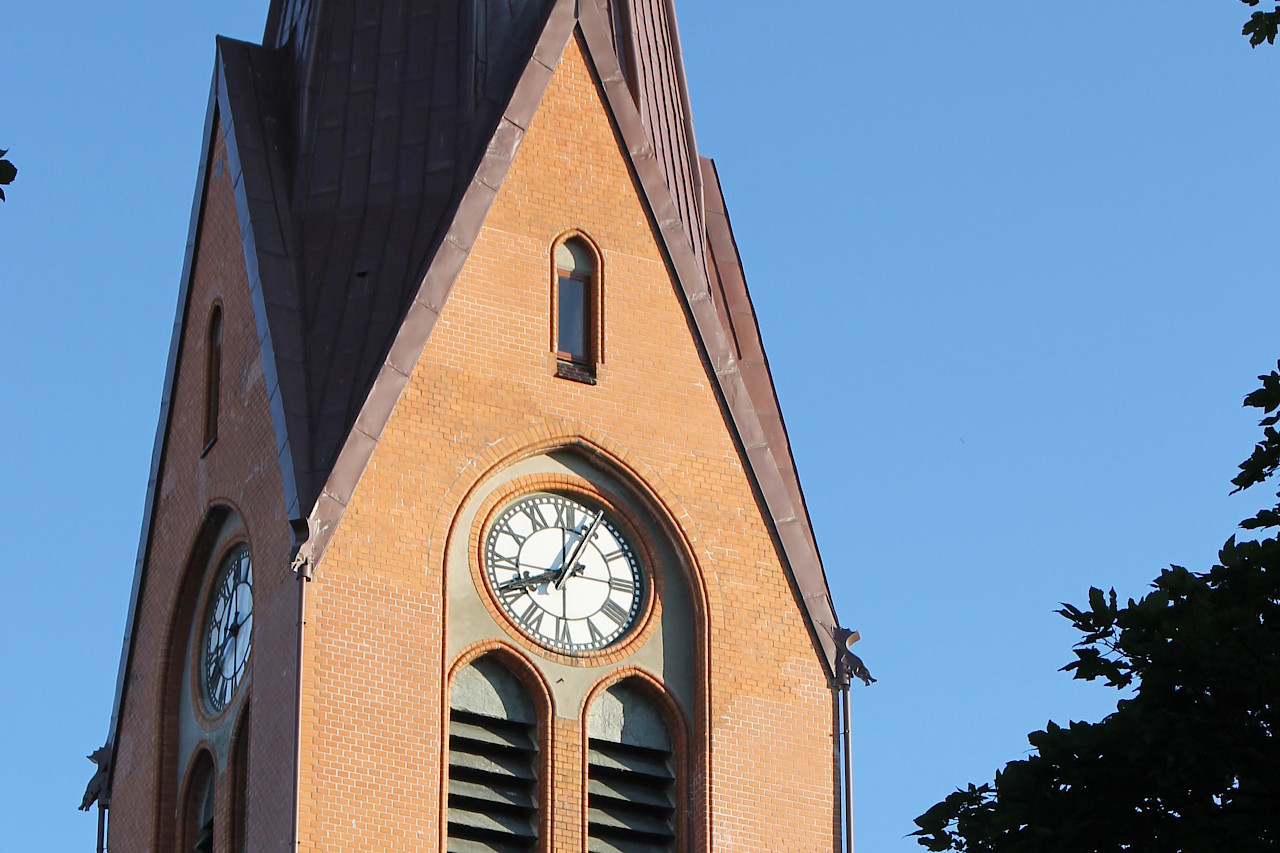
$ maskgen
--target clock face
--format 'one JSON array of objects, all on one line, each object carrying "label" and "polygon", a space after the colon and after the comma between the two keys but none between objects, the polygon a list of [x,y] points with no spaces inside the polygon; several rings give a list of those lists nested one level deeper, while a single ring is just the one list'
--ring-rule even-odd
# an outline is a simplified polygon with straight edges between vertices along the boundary
[{"label": "clock face", "polygon": [[516,500],[495,517],[484,539],[485,577],[500,607],[521,632],[542,646],[568,653],[585,653],[605,648],[622,638],[635,624],[642,605],[642,574],[638,558],[621,530],[605,509],[589,507],[563,495],[537,493]]},{"label": "clock face", "polygon": [[206,702],[211,711],[216,714],[222,711],[230,701],[245,673],[252,642],[253,597],[251,560],[248,545],[242,544],[232,549],[221,564],[206,616],[201,664],[201,675]]}]

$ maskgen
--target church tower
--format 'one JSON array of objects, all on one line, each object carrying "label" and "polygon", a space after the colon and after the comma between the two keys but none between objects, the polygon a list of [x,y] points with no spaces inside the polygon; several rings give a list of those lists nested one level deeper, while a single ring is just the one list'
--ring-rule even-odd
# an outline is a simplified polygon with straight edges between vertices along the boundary
[{"label": "church tower", "polygon": [[672,0],[272,0],[263,46],[220,38],[115,702],[96,797],[106,812],[110,852],[451,851],[455,853],[714,853],[831,850],[839,838],[835,617],[714,165],[696,150]]}]

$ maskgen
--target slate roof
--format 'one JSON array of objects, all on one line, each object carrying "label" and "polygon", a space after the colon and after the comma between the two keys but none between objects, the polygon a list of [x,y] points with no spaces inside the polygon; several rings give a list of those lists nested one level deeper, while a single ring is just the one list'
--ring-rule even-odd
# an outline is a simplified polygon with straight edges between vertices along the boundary
[{"label": "slate roof", "polygon": [[[825,662],[833,670],[836,619],[714,165],[697,155],[671,0],[631,0],[633,61],[626,73],[619,62],[609,0],[489,0],[472,4],[425,0],[272,0],[263,47],[221,38],[204,142],[207,155],[215,116],[222,117],[290,518],[304,540],[302,558],[319,559],[423,347],[570,36],[579,31],[671,264],[726,411]],[[176,351],[185,319],[185,295],[179,301],[109,740],[115,742],[169,416]],[[458,19],[463,7],[488,9],[479,41],[459,39],[478,22]],[[204,178],[196,197],[181,288],[186,293]]]},{"label": "slate roof", "polygon": [[459,203],[544,22],[551,0],[496,1],[478,30],[486,36],[475,41],[458,36],[474,24],[458,17],[472,5],[431,0],[328,0],[274,0],[268,19],[267,48],[219,39],[219,54],[231,122],[223,122],[235,137],[257,257],[270,335],[277,364],[279,404],[287,424],[286,465],[292,469],[297,501],[290,514],[305,516],[321,491],[409,305]]}]

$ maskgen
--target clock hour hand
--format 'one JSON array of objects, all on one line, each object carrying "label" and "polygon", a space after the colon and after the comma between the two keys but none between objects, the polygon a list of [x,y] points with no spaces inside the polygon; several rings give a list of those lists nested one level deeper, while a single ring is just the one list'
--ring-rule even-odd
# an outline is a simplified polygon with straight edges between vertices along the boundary
[{"label": "clock hour hand", "polygon": [[555,570],[549,570],[536,574],[528,574],[516,577],[497,585],[496,589],[501,592],[518,589],[526,589],[537,586],[555,578],[559,572]]},{"label": "clock hour hand", "polygon": [[224,655],[229,644],[232,640],[234,636],[232,632],[224,628],[224,632],[218,644],[214,650],[206,656],[206,669],[212,673],[219,672],[221,669]]},{"label": "clock hour hand", "polygon": [[555,587],[559,589],[567,577],[573,573],[579,559],[588,542],[594,534],[603,517],[604,511],[603,508],[596,513],[589,526],[574,547],[568,558],[564,562],[555,577],[554,582]]}]

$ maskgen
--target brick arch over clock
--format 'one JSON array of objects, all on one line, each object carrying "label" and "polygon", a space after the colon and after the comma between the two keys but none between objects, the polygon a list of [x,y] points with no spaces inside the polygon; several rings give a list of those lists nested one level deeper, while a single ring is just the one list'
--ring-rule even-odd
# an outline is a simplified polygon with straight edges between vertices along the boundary
[{"label": "brick arch over clock", "polygon": [[442,559],[439,542],[448,545],[458,533],[465,503],[514,466],[528,459],[563,454],[580,457],[586,465],[615,480],[626,494],[631,495],[660,526],[663,539],[674,548],[682,572],[689,585],[698,628],[699,656],[703,654],[706,630],[710,623],[709,600],[705,573],[697,556],[700,544],[705,538],[698,526],[694,515],[656,472],[607,435],[584,423],[559,419],[548,419],[539,425],[510,434],[489,444],[483,452],[464,462],[439,507],[428,544],[428,565],[437,565]]},{"label": "brick arch over clock", "polygon": [[215,837],[229,839],[233,845],[244,836],[230,824],[242,819],[248,768],[248,671],[229,702],[215,714],[204,703],[197,658],[200,654],[206,614],[221,564],[235,548],[252,545],[242,513],[228,501],[220,500],[211,505],[192,540],[171,615],[163,659],[163,685],[157,696],[156,804],[155,849],[168,849],[175,839],[186,839],[189,834],[192,772],[209,773],[218,823]]},{"label": "brick arch over clock", "polygon": [[[672,825],[679,828],[679,850],[697,849],[706,823],[710,767],[705,716],[709,701],[708,631],[705,583],[689,533],[676,520],[689,517],[678,504],[664,500],[662,483],[646,478],[601,436],[585,436],[580,428],[557,436],[543,426],[537,436],[495,444],[492,457],[467,468],[474,474],[455,484],[439,513],[448,515],[444,549],[434,549],[428,566],[443,564],[445,578],[446,672],[454,672],[463,654],[492,644],[521,659],[551,691],[555,718],[549,752],[576,765],[585,754],[585,711],[594,692],[627,677],[655,702],[669,721],[673,761],[678,765],[679,801],[687,805]],[[585,653],[560,653],[529,637],[496,603],[482,568],[485,536],[494,518],[524,494],[564,495],[591,507],[604,507],[634,541],[653,583],[649,619],[639,618],[632,632],[602,650]],[[588,777],[585,770],[577,787],[581,808],[587,809]]]}]

